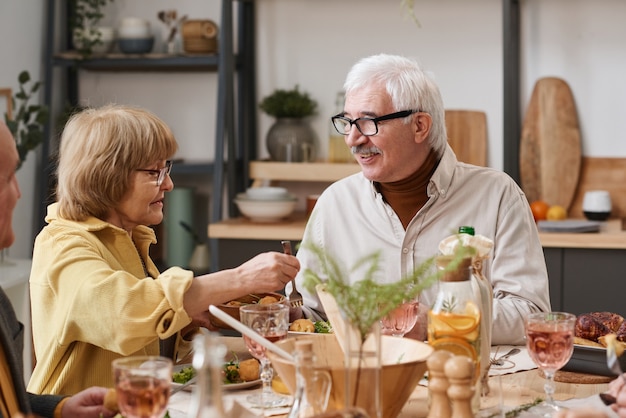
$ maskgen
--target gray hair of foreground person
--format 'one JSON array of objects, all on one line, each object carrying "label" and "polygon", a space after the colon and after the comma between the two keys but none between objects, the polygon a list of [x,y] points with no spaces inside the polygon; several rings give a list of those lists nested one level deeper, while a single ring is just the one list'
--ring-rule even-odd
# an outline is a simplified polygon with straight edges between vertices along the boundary
[{"label": "gray hair of foreground person", "polygon": [[109,105],[96,109],[88,109],[75,114],[67,122],[62,135],[59,156],[57,194],[60,215],[70,220],[81,221],[90,216],[102,218],[110,208],[114,208],[129,189],[130,175],[135,168],[170,158],[177,151],[178,145],[170,128],[159,118],[148,110],[122,105]]},{"label": "gray hair of foreground person", "polygon": [[[445,113],[442,96],[437,85],[429,75],[423,71],[417,62],[409,58],[385,54],[379,54],[364,58],[357,62],[346,76],[344,87],[346,94],[353,90],[357,90],[369,84],[380,83],[384,85],[396,111],[409,110],[417,110],[427,113],[431,116],[432,122],[428,141],[434,151],[441,157],[446,147],[447,139],[445,120]],[[410,116],[404,119],[405,124],[410,121]]]}]

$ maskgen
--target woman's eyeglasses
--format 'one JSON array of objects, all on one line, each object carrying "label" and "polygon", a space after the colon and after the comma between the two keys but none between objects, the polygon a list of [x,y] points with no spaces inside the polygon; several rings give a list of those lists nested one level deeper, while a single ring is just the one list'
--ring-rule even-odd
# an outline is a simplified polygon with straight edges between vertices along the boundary
[{"label": "woman's eyeglasses", "polygon": [[157,186],[161,186],[165,178],[165,176],[170,174],[172,167],[172,161],[166,161],[166,166],[160,169],[136,169],[136,171],[138,171],[150,173],[155,176],[156,176],[156,184]]}]

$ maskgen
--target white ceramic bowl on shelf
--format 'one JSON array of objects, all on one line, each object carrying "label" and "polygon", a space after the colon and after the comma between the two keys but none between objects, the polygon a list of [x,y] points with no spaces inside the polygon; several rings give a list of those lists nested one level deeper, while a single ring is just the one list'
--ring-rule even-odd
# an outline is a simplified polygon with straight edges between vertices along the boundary
[{"label": "white ceramic bowl on shelf", "polygon": [[284,199],[288,197],[288,190],[283,187],[277,187],[265,186],[263,187],[252,187],[247,189],[246,193],[246,197],[250,199],[257,200],[277,200]]},{"label": "white ceramic bowl on shelf", "polygon": [[246,198],[240,194],[234,201],[243,215],[255,222],[277,222],[289,216],[294,211],[297,201],[297,197],[289,195],[281,200],[258,200]]}]

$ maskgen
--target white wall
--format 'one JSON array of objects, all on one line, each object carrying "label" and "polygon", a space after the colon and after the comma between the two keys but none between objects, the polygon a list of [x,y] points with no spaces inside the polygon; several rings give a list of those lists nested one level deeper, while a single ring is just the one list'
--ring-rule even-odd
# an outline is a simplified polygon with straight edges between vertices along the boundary
[{"label": "white wall", "polygon": [[[44,11],[46,2],[42,0],[1,0],[0,5],[0,38],[2,42],[0,46],[0,87],[10,87],[15,92],[19,85],[17,79],[20,72],[27,69],[34,80],[42,80],[42,59],[43,29],[45,25]],[[32,242],[34,218],[37,208],[35,201],[35,173],[38,157],[37,153],[31,153],[24,164],[20,169],[17,176],[21,186],[22,196],[14,212],[13,223],[16,234],[16,242],[9,250],[9,256],[15,258],[29,258],[32,252]],[[4,123],[5,104],[0,103],[0,114]]]},{"label": "white wall", "polygon": [[[440,86],[446,107],[483,110],[488,113],[489,165],[502,169],[502,25],[500,0],[416,0],[416,13],[423,27],[419,28],[401,12],[400,0],[260,0],[255,2],[257,10],[257,79],[259,100],[276,88],[290,88],[297,84],[319,101],[319,113],[312,121],[320,139],[321,154],[325,156],[328,119],[333,109],[335,92],[340,89],[347,69],[360,57],[379,52],[399,53],[415,57],[434,75]],[[626,105],[626,57],[624,53],[626,4],[623,0],[527,0],[522,3],[523,47],[522,60],[522,107],[526,105],[534,84],[539,77],[556,76],[564,78],[570,85],[577,103],[582,132],[584,156],[626,157],[626,142],[623,138],[626,120],[622,115]],[[172,126],[181,144],[179,156],[189,159],[212,159],[215,118],[216,80],[215,74],[105,73],[84,72],[80,86],[84,103],[96,105],[112,101],[135,104],[150,108]],[[0,86],[13,85],[18,72],[26,67],[37,74],[41,52],[41,25],[44,0],[3,0],[0,4],[0,34],[5,41],[0,48],[3,64],[0,68]],[[175,3],[165,0],[115,0],[108,8],[104,23],[116,26],[120,17],[131,15],[150,18],[155,29],[161,28],[156,16],[158,10],[174,7],[191,18],[210,18],[219,22],[219,1],[180,0]],[[27,214],[33,203],[28,197],[33,185],[32,168],[24,167],[19,173],[24,195],[15,222],[19,235],[28,238],[32,215]],[[258,142],[262,158],[267,156],[263,138],[273,120],[260,113]],[[10,253],[23,256],[32,244],[19,239]]]}]

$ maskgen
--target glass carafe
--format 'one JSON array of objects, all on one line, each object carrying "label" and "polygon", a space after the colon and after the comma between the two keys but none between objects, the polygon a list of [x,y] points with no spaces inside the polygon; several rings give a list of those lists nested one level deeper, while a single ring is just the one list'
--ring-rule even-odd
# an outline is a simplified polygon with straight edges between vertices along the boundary
[{"label": "glass carafe", "polygon": [[293,405],[289,413],[288,418],[309,418],[325,412],[328,404],[332,382],[330,374],[327,371],[315,369],[316,364],[312,341],[311,340],[295,341],[295,348],[294,352],[296,372],[296,388]]},{"label": "glass carafe", "polygon": [[192,364],[197,374],[197,382],[194,389],[188,415],[189,418],[225,418],[222,400],[222,371],[225,355],[227,350],[225,345],[220,342],[218,335],[212,333],[207,335],[203,334],[199,334],[194,338],[193,343],[194,352]]}]

